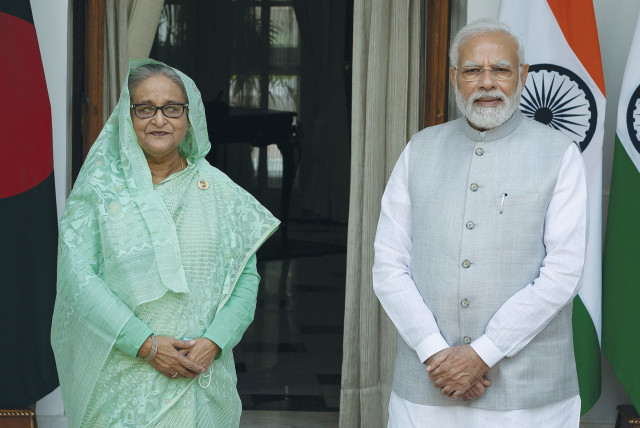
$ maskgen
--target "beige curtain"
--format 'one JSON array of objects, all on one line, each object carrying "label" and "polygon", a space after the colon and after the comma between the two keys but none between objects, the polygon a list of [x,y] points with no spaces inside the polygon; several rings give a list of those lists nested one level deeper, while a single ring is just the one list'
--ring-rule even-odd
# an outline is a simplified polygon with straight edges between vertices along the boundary
[{"label": "beige curtain", "polygon": [[105,0],[104,72],[103,99],[103,122],[107,120],[117,103],[128,68],[128,62],[130,58],[144,58],[149,56],[155,35],[164,2],[164,0]]},{"label": "beige curtain", "polygon": [[423,62],[423,42],[425,9],[423,0],[355,0],[354,12],[351,187],[350,196],[345,313],[340,421],[340,427],[387,427],[388,408],[395,353],[395,329],[379,304],[372,290],[371,271],[373,260],[373,244],[383,190],[395,163],[412,134],[419,130],[421,122],[421,71]]}]

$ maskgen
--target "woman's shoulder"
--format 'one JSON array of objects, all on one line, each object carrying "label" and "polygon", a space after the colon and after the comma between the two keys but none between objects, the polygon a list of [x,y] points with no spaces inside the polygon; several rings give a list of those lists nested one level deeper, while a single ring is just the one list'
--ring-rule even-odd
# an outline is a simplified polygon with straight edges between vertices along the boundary
[{"label": "woman's shoulder", "polygon": [[263,212],[267,218],[272,218],[272,215],[253,195],[236,183],[223,172],[208,163],[208,162],[197,162],[198,173],[197,178],[200,189],[200,180],[205,180],[207,188],[212,187],[217,191],[211,192],[211,196],[219,202],[223,200],[227,209],[232,210]]},{"label": "woman's shoulder", "polygon": [[198,176],[217,186],[223,186],[240,190],[245,191],[223,172],[217,168],[213,166],[207,161],[203,159],[197,162],[196,165],[198,172]]}]

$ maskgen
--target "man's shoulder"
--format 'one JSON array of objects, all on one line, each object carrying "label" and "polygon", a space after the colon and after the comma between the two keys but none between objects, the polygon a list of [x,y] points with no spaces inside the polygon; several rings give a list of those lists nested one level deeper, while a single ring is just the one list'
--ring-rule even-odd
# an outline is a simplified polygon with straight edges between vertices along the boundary
[{"label": "man's shoulder", "polygon": [[528,137],[534,138],[540,141],[550,141],[557,144],[563,144],[567,146],[574,143],[572,139],[562,132],[528,117],[525,116],[520,127],[519,131],[526,135]]},{"label": "man's shoulder", "polygon": [[453,133],[463,133],[464,118],[457,118],[459,119],[452,120],[445,123],[432,126],[423,129],[412,136],[411,140],[412,142],[421,141],[433,141],[433,139],[438,137]]}]

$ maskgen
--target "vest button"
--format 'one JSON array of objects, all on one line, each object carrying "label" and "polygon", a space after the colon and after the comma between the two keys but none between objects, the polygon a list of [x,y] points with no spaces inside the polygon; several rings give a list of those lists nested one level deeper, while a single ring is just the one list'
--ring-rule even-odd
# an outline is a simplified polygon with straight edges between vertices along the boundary
[{"label": "vest button", "polygon": [[461,302],[461,306],[465,308],[467,308],[469,306],[469,302],[468,299],[463,299]]},{"label": "vest button", "polygon": [[467,260],[464,260],[462,263],[462,267],[466,269],[469,268],[471,263]]},{"label": "vest button", "polygon": [[466,228],[469,230],[474,229],[475,225],[473,221],[468,221],[466,224]]},{"label": "vest button", "polygon": [[471,338],[469,336],[465,336],[464,339],[463,338],[465,344],[470,344],[471,342]]},{"label": "vest button", "polygon": [[482,148],[476,148],[475,150],[475,154],[478,156],[482,156],[484,152]]},{"label": "vest button", "polygon": [[474,192],[476,192],[479,188],[478,184],[474,183],[473,182],[470,186],[470,190]]}]

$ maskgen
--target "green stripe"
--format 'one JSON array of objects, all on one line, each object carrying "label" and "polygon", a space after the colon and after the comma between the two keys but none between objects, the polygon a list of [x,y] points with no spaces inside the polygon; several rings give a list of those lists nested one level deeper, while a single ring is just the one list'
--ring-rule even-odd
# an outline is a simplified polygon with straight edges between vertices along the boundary
[{"label": "green stripe", "polygon": [[600,347],[596,330],[590,315],[580,298],[576,297],[573,303],[573,316],[572,321],[573,325],[574,345],[575,358],[580,392],[581,404],[581,415],[584,415],[587,411],[591,409],[598,399],[601,391],[601,354]]},{"label": "green stripe", "polygon": [[640,408],[640,342],[638,338],[638,329],[640,325],[640,311],[638,311],[638,300],[640,296],[640,224],[637,219],[640,214],[640,174],[616,135],[605,247],[603,269],[603,349],[617,376],[636,408]]}]

